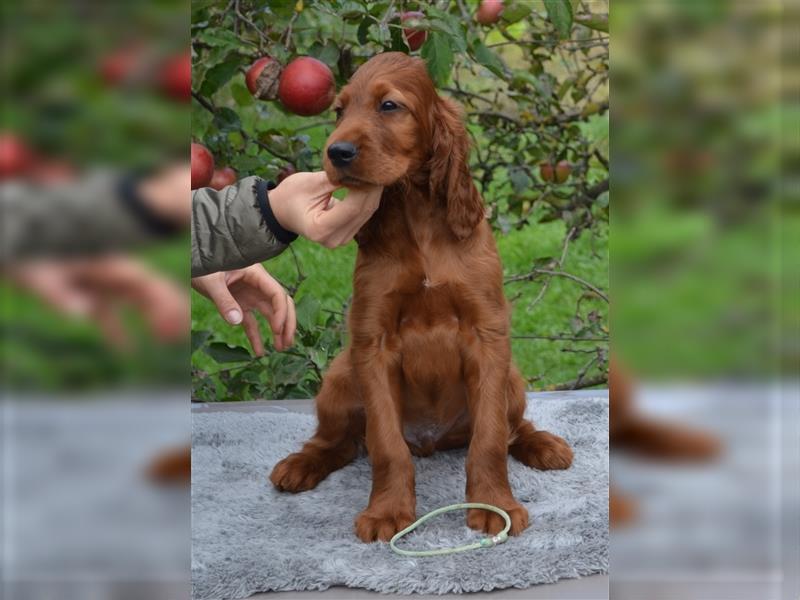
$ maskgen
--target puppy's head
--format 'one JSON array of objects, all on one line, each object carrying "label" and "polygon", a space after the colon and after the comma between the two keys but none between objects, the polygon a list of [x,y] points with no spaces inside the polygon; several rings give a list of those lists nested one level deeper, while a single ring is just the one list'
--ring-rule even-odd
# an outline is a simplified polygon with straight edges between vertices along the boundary
[{"label": "puppy's head", "polygon": [[422,61],[400,53],[384,53],[376,56],[360,67],[335,100],[334,107],[337,115],[336,128],[329,138],[325,150],[324,167],[331,181],[354,187],[365,184],[391,185],[422,166],[429,151],[427,142],[428,112],[436,97],[435,90]]},{"label": "puppy's head", "polygon": [[335,100],[334,107],[337,115],[336,128],[327,141],[323,160],[324,168],[332,182],[354,188],[369,185],[389,186],[417,173],[428,174],[430,195],[446,203],[449,225],[458,238],[466,237],[483,217],[484,211],[481,199],[474,186],[468,169],[469,141],[457,104],[438,96],[422,60],[397,52],[379,54],[360,67]]}]

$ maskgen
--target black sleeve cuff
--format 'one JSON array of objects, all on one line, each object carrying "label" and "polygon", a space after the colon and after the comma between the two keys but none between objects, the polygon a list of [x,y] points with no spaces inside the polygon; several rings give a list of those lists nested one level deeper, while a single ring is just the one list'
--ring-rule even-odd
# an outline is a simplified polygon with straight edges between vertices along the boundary
[{"label": "black sleeve cuff", "polygon": [[275,184],[258,178],[255,184],[255,194],[257,202],[257,206],[261,213],[263,221],[273,234],[278,241],[287,245],[294,241],[299,235],[286,229],[278,222],[273,212],[269,201],[268,190],[274,189]]},{"label": "black sleeve cuff", "polygon": [[150,234],[160,238],[173,236],[179,232],[180,228],[177,224],[167,220],[154,213],[146,204],[138,192],[138,185],[144,177],[140,174],[129,174],[121,178],[118,185],[118,194],[121,201],[125,206]]}]

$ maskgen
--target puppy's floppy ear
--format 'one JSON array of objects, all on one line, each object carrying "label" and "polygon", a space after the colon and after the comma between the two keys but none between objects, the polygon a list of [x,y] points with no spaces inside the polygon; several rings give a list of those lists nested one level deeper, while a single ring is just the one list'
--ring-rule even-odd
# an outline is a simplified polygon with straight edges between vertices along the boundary
[{"label": "puppy's floppy ear", "polygon": [[469,155],[470,145],[469,138],[461,118],[461,112],[455,103],[447,99],[437,98],[431,111],[432,153],[429,164],[430,170],[430,189],[432,198],[446,201],[447,219],[448,225],[457,238],[466,239],[485,216],[483,201],[473,182],[469,169]]}]

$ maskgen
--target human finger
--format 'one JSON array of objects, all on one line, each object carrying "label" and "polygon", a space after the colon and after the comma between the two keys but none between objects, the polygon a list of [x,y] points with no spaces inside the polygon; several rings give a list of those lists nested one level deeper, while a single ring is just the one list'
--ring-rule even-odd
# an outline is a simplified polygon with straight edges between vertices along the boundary
[{"label": "human finger", "polygon": [[204,281],[204,290],[209,298],[215,305],[219,312],[228,323],[234,325],[240,324],[243,319],[243,312],[239,304],[234,298],[229,290],[223,274],[219,273],[220,276],[212,275],[208,280]]},{"label": "human finger", "polygon": [[255,355],[260,357],[264,355],[264,347],[262,337],[259,329],[258,322],[252,312],[248,311],[243,314],[242,326],[249,341]]},{"label": "human finger", "polygon": [[289,347],[293,344],[293,340],[296,330],[296,309],[294,303],[293,298],[287,294],[287,316],[283,334],[283,345],[284,349]]}]

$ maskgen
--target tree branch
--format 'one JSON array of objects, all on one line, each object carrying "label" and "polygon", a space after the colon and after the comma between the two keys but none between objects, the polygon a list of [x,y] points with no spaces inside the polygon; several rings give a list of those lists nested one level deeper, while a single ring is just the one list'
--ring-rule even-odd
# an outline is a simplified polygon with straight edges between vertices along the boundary
[{"label": "tree branch", "polygon": [[581,385],[588,370],[597,362],[598,358],[599,357],[595,356],[584,365],[579,372],[577,378],[573,383],[574,387],[571,389],[577,389],[577,387]]},{"label": "tree branch", "polygon": [[240,19],[250,26],[254,30],[256,31],[262,40],[266,43],[270,43],[269,37],[251,20],[241,12],[237,2],[235,9],[236,17]]},{"label": "tree branch", "polygon": [[510,339],[526,339],[537,340],[560,341],[591,342],[609,342],[609,337],[580,337],[557,335],[512,335]]},{"label": "tree branch", "polygon": [[604,167],[607,171],[609,168],[609,162],[607,158],[603,156],[599,150],[595,149],[593,153],[593,154],[597,159]]},{"label": "tree branch", "polygon": [[216,109],[211,102],[198,93],[196,91],[192,90],[191,94],[194,99],[198,101],[201,106],[214,115],[216,114]]},{"label": "tree branch", "polygon": [[[582,109],[553,115],[531,120],[529,123],[524,123],[509,115],[494,111],[474,111],[468,114],[483,117],[496,118],[511,123],[519,128],[532,126],[553,125],[561,125],[572,122],[585,120],[591,115],[584,115]],[[607,111],[609,107],[608,101],[599,103],[597,111],[591,114],[601,114]],[[465,95],[482,99],[480,96],[466,92],[449,88],[449,90]]]},{"label": "tree branch", "polygon": [[545,275],[556,276],[566,278],[582,285],[601,298],[608,303],[609,299],[607,295],[594,285],[583,279],[570,273],[545,269],[533,268],[530,273],[513,276],[505,280],[504,284],[523,281],[531,281],[539,275]]},{"label": "tree branch", "polygon": [[[569,244],[576,232],[575,227],[572,227],[565,237],[562,247],[562,251],[557,264],[559,269],[562,269],[567,255]],[[552,278],[548,278],[543,285],[536,297],[528,306],[528,310],[532,309],[537,304],[540,302],[549,288]]]},{"label": "tree branch", "polygon": [[602,384],[606,384],[608,381],[608,377],[606,373],[581,380],[578,379],[568,382],[546,387],[547,391],[558,391],[583,389],[596,386]]},{"label": "tree branch", "polygon": [[[242,136],[244,140],[249,142],[254,143],[274,156],[290,163],[294,162],[294,158],[285,155],[275,150],[268,145],[254,138],[241,128],[237,128],[237,130]],[[199,104],[213,115],[216,116],[217,110],[210,100],[204,97],[196,91],[192,90],[191,95]]]},{"label": "tree branch", "polygon": [[598,197],[603,193],[609,190],[609,180],[607,177],[606,179],[598,183],[591,187],[586,190],[585,195],[592,199],[596,199]]},{"label": "tree branch", "polygon": [[[544,124],[555,123],[562,124],[580,120],[584,120],[588,117],[582,113],[584,112],[580,111],[573,111],[550,116],[541,121]],[[598,109],[595,114],[601,114],[607,111],[609,107],[609,101],[603,101],[598,104]]]}]

